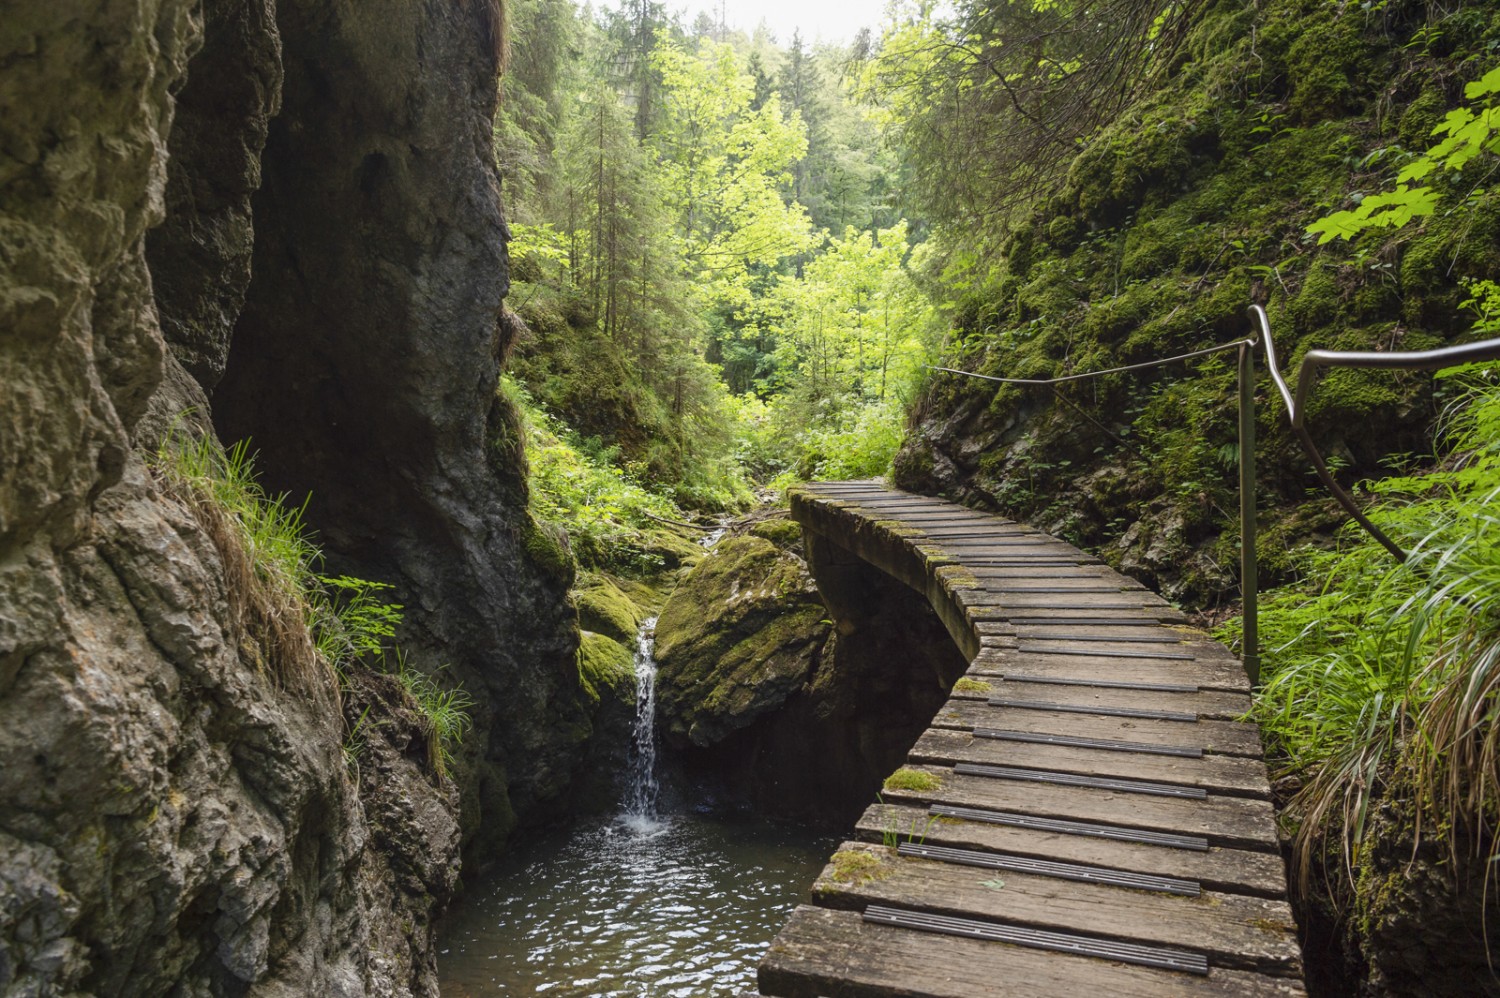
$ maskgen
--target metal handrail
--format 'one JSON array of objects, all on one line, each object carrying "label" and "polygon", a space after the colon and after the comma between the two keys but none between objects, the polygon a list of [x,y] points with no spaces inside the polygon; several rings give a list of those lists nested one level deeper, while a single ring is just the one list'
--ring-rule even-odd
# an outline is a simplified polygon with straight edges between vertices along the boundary
[{"label": "metal handrail", "polygon": [[1366,516],[1350,494],[1336,482],[1305,425],[1305,404],[1323,367],[1342,367],[1384,369],[1437,369],[1475,361],[1500,359],[1500,338],[1424,351],[1370,352],[1312,350],[1305,354],[1298,370],[1295,394],[1282,376],[1267,314],[1260,305],[1252,305],[1249,310],[1260,326],[1257,336],[1169,357],[1102,370],[1044,379],[1008,378],[928,365],[928,369],[1002,383],[1033,385],[1050,385],[1159,366],[1238,348],[1240,465],[1241,585],[1243,608],[1242,662],[1253,686],[1259,682],[1258,630],[1258,560],[1256,555],[1255,444],[1253,351],[1258,345],[1265,348],[1268,370],[1286,408],[1289,426],[1313,464],[1320,481],[1354,520],[1399,561],[1406,562],[1407,554]]},{"label": "metal handrail", "polygon": [[1217,353],[1245,345],[1254,346],[1256,342],[1253,337],[1186,353],[1097,371],[1087,372],[1044,379],[1012,378],[986,375],[949,368],[927,365],[922,365],[931,370],[963,375],[999,383],[1035,385],[1049,385],[1063,383],[1106,375],[1155,367]]},{"label": "metal handrail", "polygon": [[1305,426],[1305,404],[1315,384],[1319,370],[1324,367],[1342,367],[1376,369],[1438,369],[1470,362],[1500,358],[1500,338],[1423,351],[1387,352],[1310,350],[1305,354],[1297,373],[1295,395],[1281,375],[1266,311],[1259,305],[1252,305],[1249,312],[1259,323],[1261,341],[1265,348],[1269,373],[1286,406],[1290,428],[1313,463],[1319,478],[1340,504],[1363,528],[1399,561],[1407,560],[1407,553],[1369,520],[1353,499],[1334,479]]}]

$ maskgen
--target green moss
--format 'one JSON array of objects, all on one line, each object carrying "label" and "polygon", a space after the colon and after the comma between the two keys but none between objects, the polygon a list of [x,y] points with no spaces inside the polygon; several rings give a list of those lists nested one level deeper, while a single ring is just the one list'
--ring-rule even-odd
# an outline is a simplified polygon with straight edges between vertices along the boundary
[{"label": "green moss", "polygon": [[582,634],[578,654],[578,670],[580,683],[592,704],[598,705],[602,698],[633,699],[633,694],[621,695],[634,687],[634,665],[632,653],[622,644],[602,634],[586,631]]},{"label": "green moss", "polygon": [[644,613],[608,576],[592,572],[581,572],[571,596],[578,610],[580,626],[587,631],[595,631],[625,644],[633,641]]},{"label": "green moss", "polygon": [[928,771],[902,767],[886,778],[883,785],[884,789],[889,791],[902,790],[917,792],[928,792],[938,789],[942,784],[940,777]]},{"label": "green moss", "polygon": [[953,686],[953,692],[960,692],[984,694],[991,692],[992,686],[988,682],[967,677],[960,677]]},{"label": "green moss", "polygon": [[802,539],[802,530],[800,524],[788,518],[776,518],[762,521],[751,528],[750,533],[769,541],[781,548],[789,548],[800,543]]},{"label": "green moss", "polygon": [[837,882],[857,886],[889,877],[894,869],[889,859],[870,851],[862,850],[841,850],[834,853],[830,860],[829,878]]},{"label": "green moss", "polygon": [[532,563],[554,582],[565,587],[571,585],[575,571],[575,564],[564,537],[527,516],[521,528],[522,546]]}]

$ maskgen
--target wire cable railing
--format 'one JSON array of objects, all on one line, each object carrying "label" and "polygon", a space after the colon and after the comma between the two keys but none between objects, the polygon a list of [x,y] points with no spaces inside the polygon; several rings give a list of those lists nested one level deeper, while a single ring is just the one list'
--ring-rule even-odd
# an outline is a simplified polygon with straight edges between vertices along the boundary
[{"label": "wire cable railing", "polygon": [[1429,370],[1500,358],[1500,338],[1422,351],[1373,352],[1310,350],[1303,357],[1297,370],[1295,392],[1282,376],[1268,317],[1261,305],[1252,305],[1249,312],[1256,327],[1247,338],[1180,354],[1117,367],[1050,378],[1010,378],[929,365],[930,370],[1006,384],[1046,386],[1159,367],[1232,350],[1238,350],[1238,409],[1241,552],[1241,590],[1243,605],[1242,662],[1252,686],[1259,683],[1257,524],[1255,482],[1254,349],[1264,347],[1268,372],[1285,407],[1289,428],[1312,463],[1320,482],[1357,523],[1400,562],[1407,560],[1407,553],[1368,518],[1355,499],[1335,479],[1306,425],[1306,406],[1323,368],[1351,368]]}]

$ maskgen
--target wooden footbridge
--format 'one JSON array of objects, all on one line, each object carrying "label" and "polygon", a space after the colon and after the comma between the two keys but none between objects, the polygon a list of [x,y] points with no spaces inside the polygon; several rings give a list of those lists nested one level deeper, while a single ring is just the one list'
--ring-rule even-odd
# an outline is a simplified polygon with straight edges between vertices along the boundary
[{"label": "wooden footbridge", "polygon": [[1238,660],[1154,594],[1065,543],[1013,521],[868,482],[822,483],[793,493],[792,514],[807,533],[924,594],[972,664],[909,754],[908,764],[868,809],[813,888],[811,904],[797,908],[760,965],[759,989],[766,996],[969,998],[992,995],[1283,995],[1303,993],[1301,963],[1257,727],[1239,720],[1249,708],[1249,684]]}]

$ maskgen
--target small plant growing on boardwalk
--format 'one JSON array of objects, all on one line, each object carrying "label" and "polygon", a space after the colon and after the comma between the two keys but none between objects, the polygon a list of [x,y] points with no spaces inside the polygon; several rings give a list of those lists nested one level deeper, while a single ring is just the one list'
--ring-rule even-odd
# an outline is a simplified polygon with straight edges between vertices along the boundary
[{"label": "small plant growing on boardwalk", "polygon": [[861,850],[840,850],[831,857],[831,864],[830,878],[836,882],[857,886],[886,878],[893,872],[890,864],[887,859],[872,852]]},{"label": "small plant growing on boardwalk", "polygon": [[917,792],[926,792],[938,789],[941,785],[941,778],[930,772],[909,767],[902,767],[888,776],[883,785],[885,790],[903,790]]},{"label": "small plant growing on boardwalk", "polygon": [[991,683],[969,677],[961,677],[954,683],[953,692],[984,694],[991,692],[992,688]]}]

